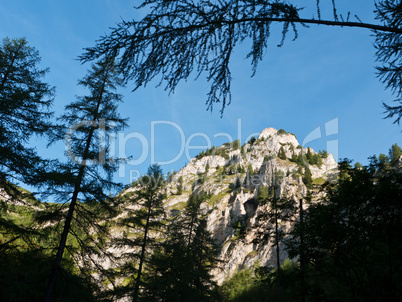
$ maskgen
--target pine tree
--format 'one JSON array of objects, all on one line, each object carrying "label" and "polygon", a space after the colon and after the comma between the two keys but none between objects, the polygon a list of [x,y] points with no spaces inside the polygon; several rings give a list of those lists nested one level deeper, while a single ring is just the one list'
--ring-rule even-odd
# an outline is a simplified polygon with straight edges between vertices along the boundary
[{"label": "pine tree", "polygon": [[291,161],[297,163],[298,162],[298,158],[294,151],[295,150],[292,150],[292,154]]},{"label": "pine tree", "polygon": [[181,175],[178,179],[177,191],[177,195],[181,195],[182,194],[183,186],[183,178]]},{"label": "pine tree", "polygon": [[315,166],[321,167],[322,163],[322,161],[321,156],[317,153],[313,155],[312,158],[312,164],[317,165]]},{"label": "pine tree", "polygon": [[260,204],[267,204],[269,205],[263,215],[259,216],[259,219],[270,223],[269,229],[268,229],[270,237],[270,244],[276,249],[276,266],[279,271],[281,266],[280,261],[280,245],[286,234],[280,227],[280,222],[286,221],[290,221],[295,212],[295,204],[294,200],[284,197],[278,196],[278,189],[280,184],[280,180],[274,176],[274,171],[272,171],[271,187],[261,185],[258,189],[257,200]]},{"label": "pine tree", "polygon": [[210,272],[217,264],[217,250],[206,227],[206,220],[201,218],[199,206],[200,207],[201,200],[198,196],[196,191],[190,198],[182,216],[176,220],[171,222],[167,234],[169,234],[165,242],[162,243],[160,248],[156,249],[150,260],[148,270],[147,280],[141,301],[188,301],[193,300],[195,296],[198,301],[218,301],[218,296],[216,290],[216,285]]},{"label": "pine tree", "polygon": [[378,158],[379,160],[380,168],[382,171],[382,172],[386,173],[392,170],[392,167],[390,162],[390,158],[384,154],[380,153]]},{"label": "pine tree", "polygon": [[[17,219],[22,216],[18,211],[18,207],[14,207],[8,200],[18,200],[19,204],[23,203],[25,207],[22,217],[33,215],[34,207],[40,206],[38,200],[29,192],[16,185],[20,183],[27,184],[37,187],[40,183],[49,161],[41,158],[34,148],[28,147],[29,140],[35,136],[44,136],[54,127],[50,121],[52,114],[50,110],[53,103],[54,88],[42,81],[49,69],[41,69],[39,52],[23,38],[17,39],[4,38],[0,43],[0,190],[6,198],[0,196],[0,272],[1,288],[0,299],[5,301],[17,299],[24,300],[30,300],[42,287],[38,288],[39,282],[27,281],[26,276],[44,278],[43,274],[37,271],[38,267],[48,268],[47,256],[38,242],[48,239],[46,235],[38,231],[36,223],[26,223],[25,219]],[[26,275],[18,277],[23,271]],[[21,292],[21,288],[26,288],[25,292]],[[30,255],[35,260],[29,260]]]},{"label": "pine tree", "polygon": [[308,166],[306,166],[305,169],[303,179],[303,181],[307,188],[311,188],[313,182],[312,177],[311,171],[310,170]]},{"label": "pine tree", "polygon": [[397,161],[402,154],[402,150],[396,143],[392,145],[389,151],[389,156],[391,163],[393,163]]},{"label": "pine tree", "polygon": [[310,149],[310,147],[306,148],[308,149],[307,151],[306,158],[307,162],[311,165],[314,165],[313,157],[312,153]]},{"label": "pine tree", "polygon": [[247,167],[247,172],[249,176],[250,174],[250,176],[254,175],[254,171],[252,166],[250,163]]},{"label": "pine tree", "polygon": [[[129,217],[123,219],[123,224],[129,227],[141,232],[140,238],[140,253],[138,257],[139,262],[137,271],[133,297],[134,302],[138,301],[143,270],[149,248],[155,242],[155,238],[151,238],[150,235],[151,231],[160,231],[163,225],[163,221],[164,211],[162,201],[162,196],[161,189],[164,184],[162,170],[159,165],[155,164],[148,168],[147,175],[143,177],[143,188],[138,192],[135,200],[139,203],[140,209],[130,213]],[[130,242],[136,245],[135,241]]]},{"label": "pine tree", "polygon": [[165,235],[165,211],[163,205],[163,200],[165,196],[163,189],[165,182],[161,167],[157,164],[153,164],[148,169],[147,174],[139,178],[136,191],[127,193],[120,195],[121,211],[124,215],[117,224],[117,227],[123,228],[126,235],[112,240],[111,246],[120,248],[127,251],[118,256],[117,263],[123,263],[119,266],[111,271],[112,279],[125,279],[124,284],[117,285],[106,294],[108,299],[125,298],[130,298],[134,301],[138,301],[141,297],[141,292],[148,281],[147,276],[148,264],[153,250],[157,249],[161,240]]},{"label": "pine tree", "polygon": [[267,203],[273,196],[273,192],[272,187],[264,186],[265,185],[260,185],[258,188],[256,199],[259,205],[263,205]]},{"label": "pine tree", "polygon": [[251,145],[251,146],[255,143],[256,139],[253,135],[247,143]]},{"label": "pine tree", "polygon": [[54,89],[41,80],[48,73],[48,69],[39,69],[41,59],[37,50],[29,45],[24,38],[11,40],[5,37],[0,45],[0,186],[12,195],[21,192],[11,184],[20,181],[24,183],[34,185],[38,185],[38,177],[47,165],[37,154],[35,149],[27,147],[28,140],[34,135],[42,135],[47,133],[52,127],[50,120],[52,113],[50,109],[53,103]]},{"label": "pine tree", "polygon": [[328,156],[328,152],[325,150],[319,150],[319,155],[323,158],[327,158]]},{"label": "pine tree", "polygon": [[286,154],[283,148],[283,146],[281,146],[278,152],[278,157],[283,160],[286,160],[287,158]]},{"label": "pine tree", "polygon": [[308,162],[307,157],[303,154],[303,150],[302,148],[297,158],[297,162],[299,166],[304,167],[308,166],[309,163]]},{"label": "pine tree", "polygon": [[[325,202],[316,203],[305,209],[304,218],[304,223],[297,222],[288,243],[288,252],[290,257],[302,256],[301,250],[307,262],[306,269],[307,300],[356,301],[369,301],[374,299],[380,301],[393,301],[398,300],[402,293],[401,289],[398,285],[402,277],[400,269],[402,262],[399,256],[402,250],[401,237],[400,232],[394,230],[401,230],[402,222],[400,218],[402,214],[401,199],[402,201],[401,174],[392,172],[385,175],[379,174],[376,169],[370,169],[366,167],[353,169],[349,165],[350,161],[343,160],[343,169],[347,170],[348,176],[340,178],[338,183],[335,187],[327,186]],[[294,287],[294,281],[289,285]]]},{"label": "pine tree", "polygon": [[[120,131],[125,125],[125,120],[121,118],[117,112],[117,105],[121,100],[121,96],[115,93],[116,85],[121,85],[121,81],[117,76],[113,60],[106,59],[92,66],[90,72],[78,83],[89,90],[90,94],[77,100],[66,107],[65,112],[61,119],[66,124],[59,127],[59,131],[54,134],[53,141],[67,137],[67,154],[69,162],[58,166],[60,171],[54,172],[56,178],[50,185],[50,190],[54,193],[59,195],[60,200],[65,204],[69,201],[67,213],[59,214],[59,221],[65,221],[53,268],[49,281],[45,301],[51,301],[56,283],[58,273],[60,269],[69,233],[76,234],[77,241],[79,236],[72,227],[75,223],[79,231],[86,233],[90,238],[89,230],[93,228],[100,232],[103,228],[95,224],[94,217],[98,213],[106,214],[105,210],[111,211],[109,192],[122,187],[111,180],[113,174],[117,169],[118,160],[112,158],[108,146],[104,144],[105,134]],[[96,211],[89,211],[84,207],[95,203]],[[90,246],[82,245],[81,248],[89,248]],[[90,252],[97,252],[94,248]],[[84,251],[89,254],[89,249]]]},{"label": "pine tree", "polygon": [[238,139],[234,140],[231,144],[231,146],[233,149],[234,150],[240,149],[241,145],[240,141],[241,140]]}]

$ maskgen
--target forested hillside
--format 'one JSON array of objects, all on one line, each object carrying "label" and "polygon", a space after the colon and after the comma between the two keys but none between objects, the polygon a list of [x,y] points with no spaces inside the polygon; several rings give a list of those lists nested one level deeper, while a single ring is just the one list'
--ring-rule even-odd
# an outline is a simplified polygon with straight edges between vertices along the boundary
[{"label": "forested hillside", "polygon": [[[111,210],[101,209],[96,202],[78,202],[62,262],[63,267],[55,289],[58,299],[88,301],[118,300],[159,301],[187,301],[195,296],[200,301],[265,301],[280,299],[284,301],[305,300],[357,301],[397,300],[400,295],[401,209],[400,200],[402,200],[401,173],[402,158],[399,146],[394,144],[387,155],[372,156],[369,167],[356,163],[353,168],[350,160],[344,160],[337,165],[330,154],[301,147],[293,134],[269,128],[243,145],[237,141],[203,151],[181,170],[166,176],[158,165],[151,166],[146,174],[107,202]],[[14,197],[2,189],[1,244],[1,298],[6,301],[39,301],[43,299],[51,269],[53,250],[57,245],[69,204],[42,203],[21,188]]]}]

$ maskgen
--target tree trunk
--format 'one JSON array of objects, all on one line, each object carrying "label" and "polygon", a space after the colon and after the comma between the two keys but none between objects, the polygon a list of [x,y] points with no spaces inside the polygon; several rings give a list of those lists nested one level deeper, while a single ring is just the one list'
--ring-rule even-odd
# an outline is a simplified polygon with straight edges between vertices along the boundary
[{"label": "tree trunk", "polygon": [[300,263],[301,283],[301,291],[302,289],[301,296],[301,302],[305,301],[306,292],[305,273],[305,266],[304,245],[304,235],[303,206],[303,201],[304,200],[300,199],[299,207],[300,211],[300,259]]},{"label": "tree trunk", "polygon": [[49,302],[52,301],[52,297],[55,285],[65,247],[72,220],[75,207],[80,190],[85,171],[85,160],[87,159],[91,140],[92,140],[93,132],[92,130],[88,136],[86,148],[84,153],[84,157],[79,171],[78,180],[75,186],[69,209],[64,226],[58,249],[48,285],[47,292],[45,298],[45,302]]},{"label": "tree trunk", "polygon": [[133,297],[133,302],[137,302],[138,300],[139,289],[141,276],[142,268],[144,260],[145,254],[145,250],[147,242],[147,236],[149,225],[150,215],[151,211],[152,203],[153,202],[149,201],[147,217],[144,233],[143,242],[141,249],[141,253],[139,266],[137,276],[134,292]]},{"label": "tree trunk", "polygon": [[277,270],[280,270],[280,258],[279,241],[279,235],[278,218],[277,205],[277,201],[275,197],[274,201],[275,211],[275,240],[276,250],[276,254]]}]

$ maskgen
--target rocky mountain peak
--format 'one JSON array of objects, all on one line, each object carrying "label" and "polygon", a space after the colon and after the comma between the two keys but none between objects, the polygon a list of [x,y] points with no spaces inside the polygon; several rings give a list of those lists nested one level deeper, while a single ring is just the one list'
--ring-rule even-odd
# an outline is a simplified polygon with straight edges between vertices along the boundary
[{"label": "rocky mountain peak", "polygon": [[[201,205],[201,209],[207,220],[208,228],[216,242],[221,248],[220,257],[223,261],[220,269],[215,271],[216,280],[220,283],[241,268],[251,266],[257,261],[263,265],[274,265],[275,253],[267,237],[267,233],[271,226],[265,221],[260,219],[269,211],[269,206],[258,201],[258,192],[264,187],[276,192],[276,196],[289,198],[295,201],[302,199],[306,200],[307,195],[315,192],[313,187],[333,177],[336,172],[337,164],[332,155],[325,152],[316,153],[313,149],[300,146],[295,135],[287,132],[282,129],[265,128],[259,136],[242,145],[237,141],[229,143],[203,151],[191,160],[189,164],[183,168],[172,177],[166,188],[167,198],[165,205],[173,216],[180,214],[191,194],[205,194],[209,196]],[[292,224],[281,222],[281,229],[290,229]],[[310,175],[311,179],[307,184],[306,177],[307,170]],[[282,251],[280,258],[284,259],[287,255]],[[238,235],[240,225],[242,234]]]},{"label": "rocky mountain peak", "polygon": [[258,138],[260,140],[266,140],[268,146],[271,145],[274,149],[278,149],[279,151],[280,146],[278,148],[278,144],[279,145],[289,144],[294,146],[295,147],[299,146],[299,144],[297,140],[295,135],[291,133],[287,133],[284,129],[276,130],[277,129],[270,127],[272,128],[267,128],[263,130],[260,134]]},{"label": "rocky mountain peak", "polygon": [[260,134],[258,138],[258,139],[267,138],[270,136],[276,135],[278,131],[277,129],[271,127],[269,128],[265,128]]}]

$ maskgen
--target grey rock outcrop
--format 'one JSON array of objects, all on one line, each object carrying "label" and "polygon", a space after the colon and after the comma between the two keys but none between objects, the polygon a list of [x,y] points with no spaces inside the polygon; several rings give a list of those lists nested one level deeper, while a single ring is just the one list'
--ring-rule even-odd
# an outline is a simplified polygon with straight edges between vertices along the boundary
[{"label": "grey rock outcrop", "polygon": [[[256,199],[258,191],[261,186],[275,187],[277,196],[290,198],[296,201],[306,198],[308,191],[302,179],[305,168],[299,163],[291,161],[292,155],[307,154],[309,148],[302,148],[293,134],[271,128],[263,130],[256,141],[252,144],[246,143],[240,148],[234,150],[227,146],[217,147],[214,154],[198,158],[193,158],[189,164],[174,175],[170,188],[174,187],[181,176],[185,188],[194,192],[209,192],[212,196],[209,201],[203,203],[200,208],[207,217],[208,228],[220,249],[219,257],[222,261],[220,267],[213,272],[219,284],[226,279],[242,268],[251,266],[257,262],[262,265],[273,266],[276,253],[270,242],[268,231],[272,226],[261,218],[269,209],[268,205],[259,205]],[[308,165],[313,179],[326,180],[336,173],[337,164],[332,155],[328,154],[320,166]],[[191,192],[183,192],[183,195],[169,196],[166,206],[172,209],[186,201]],[[281,222],[280,227],[285,231],[292,229],[292,224],[288,222]],[[288,159],[280,159],[277,155],[282,147]],[[239,222],[245,229],[245,233],[239,236],[237,226]],[[280,257],[282,261],[287,257],[286,253],[281,249]],[[204,180],[200,183],[199,176],[204,175]],[[316,152],[310,148],[310,152],[313,156]],[[220,155],[226,151],[226,158]],[[240,187],[236,187],[236,183],[241,183]]]}]

